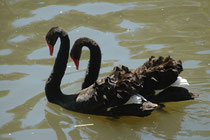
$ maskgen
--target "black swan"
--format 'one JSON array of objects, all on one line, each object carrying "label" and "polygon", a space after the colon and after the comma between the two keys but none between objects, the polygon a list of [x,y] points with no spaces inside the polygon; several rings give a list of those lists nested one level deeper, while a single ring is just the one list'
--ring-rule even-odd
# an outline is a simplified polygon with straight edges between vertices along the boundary
[{"label": "black swan", "polygon": [[[118,115],[133,115],[142,116],[149,115],[158,105],[148,101],[141,96],[137,94],[142,87],[141,80],[126,67],[122,66],[122,68],[115,67],[112,73],[112,77],[107,77],[103,79],[97,81],[87,88],[84,89],[77,93],[68,95],[63,94],[60,88],[61,81],[64,75],[66,68],[69,55],[70,45],[70,41],[68,35],[62,28],[58,27],[52,27],[49,31],[46,36],[46,40],[50,50],[50,54],[52,55],[54,46],[59,36],[61,40],[60,48],[57,55],[53,69],[47,81],[46,80],[45,90],[46,96],[49,102],[59,105],[64,108],[70,110],[84,113],[88,113],[92,114],[113,116]],[[133,98],[138,99],[133,102],[132,101]],[[123,75],[119,75],[119,73],[124,73]],[[86,39],[87,43],[89,41]]]},{"label": "black swan", "polygon": [[[178,75],[183,71],[182,63],[180,60],[176,61],[169,56],[164,58],[164,57],[155,58],[154,56],[151,56],[151,58],[141,66],[132,71],[133,73],[137,74],[138,78],[140,79],[144,79],[143,85],[143,89],[141,90],[140,94],[150,101],[157,103],[161,102],[178,101],[189,100],[198,97],[198,94],[194,94],[189,91],[185,88],[181,86],[188,86],[189,84],[186,79],[184,79]],[[84,81],[82,85],[82,89],[86,88],[92,84],[97,80],[100,68],[101,60],[101,52],[98,44],[94,41],[89,39],[90,40],[88,44],[86,45],[90,50],[90,59],[88,68],[86,72],[86,76]],[[82,47],[84,46],[84,42],[82,42],[82,40],[86,40],[88,39],[81,38],[76,41],[72,49],[70,54],[75,63],[76,67],[78,68]]]}]

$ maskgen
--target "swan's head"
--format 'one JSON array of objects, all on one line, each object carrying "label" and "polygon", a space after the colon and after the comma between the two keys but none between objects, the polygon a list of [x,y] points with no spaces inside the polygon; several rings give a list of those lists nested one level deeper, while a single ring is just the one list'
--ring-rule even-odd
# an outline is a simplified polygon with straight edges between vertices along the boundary
[{"label": "swan's head", "polygon": [[51,57],[52,56],[54,48],[54,46],[58,38],[59,34],[59,33],[62,29],[60,27],[56,26],[57,27],[52,27],[48,32],[46,36],[46,41],[48,45],[50,53]]},{"label": "swan's head", "polygon": [[72,59],[73,60],[77,70],[79,69],[79,62],[81,55],[82,47],[83,45],[80,40],[82,39],[77,39],[79,40],[76,40],[71,50],[70,55]]},{"label": "swan's head", "polygon": [[[70,55],[74,62],[76,66],[77,71],[79,67],[79,61],[81,56],[82,50],[82,49],[85,45],[88,49],[89,47],[90,53],[90,59],[92,58],[101,60],[101,52],[99,47],[97,43],[93,40],[87,37],[82,37],[78,39],[77,39],[74,44],[71,50]],[[94,61],[96,61],[95,59]]]},{"label": "swan's head", "polygon": [[75,49],[76,47],[73,46],[71,51],[70,54],[71,57],[74,62],[75,65],[77,70],[79,69],[79,62],[81,54],[81,50]]},{"label": "swan's head", "polygon": [[79,60],[72,57],[72,60],[74,61],[77,71],[79,68]]}]

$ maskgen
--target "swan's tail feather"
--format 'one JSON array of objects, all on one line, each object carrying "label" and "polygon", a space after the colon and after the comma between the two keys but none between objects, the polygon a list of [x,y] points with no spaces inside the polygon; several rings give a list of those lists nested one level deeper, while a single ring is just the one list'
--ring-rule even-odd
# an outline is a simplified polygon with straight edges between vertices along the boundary
[{"label": "swan's tail feather", "polygon": [[195,94],[190,92],[185,88],[183,88],[189,85],[189,84],[187,80],[179,76],[179,74],[183,71],[182,62],[179,60],[177,61],[173,59],[169,56],[164,58],[164,57],[155,58],[153,55],[151,58],[140,67],[139,67],[132,72],[136,73],[138,77],[143,79],[143,90],[139,92],[142,95],[148,100],[153,102],[168,101],[180,101],[192,99],[198,97],[198,94]]},{"label": "swan's tail feather", "polygon": [[147,93],[155,90],[159,90],[164,89],[168,87],[176,81],[178,76],[183,70],[182,63],[179,59],[179,61],[177,61],[173,59],[169,56],[164,58],[164,57],[155,58],[153,55],[151,58],[140,67],[139,67],[132,72],[135,73],[136,73],[138,77],[143,79],[143,83],[144,89],[143,93],[147,94]]}]

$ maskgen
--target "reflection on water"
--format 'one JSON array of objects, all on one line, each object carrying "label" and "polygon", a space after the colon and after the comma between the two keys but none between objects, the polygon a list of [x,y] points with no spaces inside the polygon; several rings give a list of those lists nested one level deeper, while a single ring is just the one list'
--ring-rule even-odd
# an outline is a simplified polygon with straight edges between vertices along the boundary
[{"label": "reflection on water", "polygon": [[[210,117],[210,54],[209,50],[210,40],[210,1],[206,0],[172,1],[134,1],[130,2],[122,1],[99,2],[94,0],[91,2],[74,1],[70,2],[46,1],[9,1],[3,0],[0,4],[0,11],[1,25],[3,29],[0,33],[1,40],[0,41],[0,112],[1,116],[0,127],[0,139],[63,139],[164,139],[209,139]],[[107,76],[114,66],[121,65],[125,65],[132,69],[142,64],[152,55],[157,56],[161,55],[166,56],[170,55],[177,59],[181,59],[185,70],[181,75],[189,80],[190,85],[189,90],[200,94],[199,98],[193,101],[178,102],[172,103],[164,103],[165,107],[156,109],[149,117],[139,117],[127,116],[114,118],[84,114],[68,111],[48,102],[45,96],[44,89],[45,82],[51,72],[55,57],[59,48],[60,40],[56,43],[53,57],[49,56],[49,51],[45,41],[45,35],[50,28],[50,27],[57,25],[61,26],[68,32],[72,46],[76,39],[86,36],[92,38],[100,45],[102,52],[102,67],[100,71],[100,78]],[[76,71],[72,61],[69,60],[68,67],[65,75],[62,81],[62,89],[64,93],[69,94],[76,92],[80,89],[89,58],[89,53],[88,49],[84,49],[82,55],[80,66],[80,70]],[[93,124],[92,126],[74,127],[81,124]]]},{"label": "reflection on water", "polygon": [[2,49],[4,50],[0,50],[0,56],[4,55],[8,55],[8,54],[12,53],[12,50],[8,49]]},{"label": "reflection on water", "polygon": [[189,69],[193,69],[201,67],[199,65],[200,61],[198,60],[187,60],[186,62],[185,60],[183,64],[184,68]]},{"label": "reflection on water", "polygon": [[29,36],[19,35],[18,36],[9,40],[9,42],[19,42],[27,40],[29,38],[31,38]]},{"label": "reflection on water", "polygon": [[131,3],[123,4],[116,4],[106,3],[100,2],[102,3],[93,3],[81,4],[77,6],[56,5],[45,6],[45,7],[30,11],[35,16],[28,18],[24,18],[16,20],[13,24],[13,26],[18,27],[24,26],[36,21],[47,20],[51,19],[56,16],[60,14],[74,10],[78,11],[83,12],[89,15],[99,15],[108,13],[113,12],[120,11],[124,9],[127,9],[135,6]]},{"label": "reflection on water", "polygon": [[210,54],[210,50],[203,50],[205,51],[200,51],[196,53],[198,54]]},{"label": "reflection on water", "polygon": [[124,21],[120,23],[119,26],[123,28],[126,28],[127,30],[127,32],[133,32],[139,29],[140,29],[144,28],[145,24],[143,23],[137,23],[139,24],[130,21],[128,20],[122,20]]},{"label": "reflection on water", "polygon": [[166,47],[164,46],[166,45],[158,44],[148,44],[144,46],[146,47],[144,48],[147,48],[147,51],[154,50],[158,50]]}]

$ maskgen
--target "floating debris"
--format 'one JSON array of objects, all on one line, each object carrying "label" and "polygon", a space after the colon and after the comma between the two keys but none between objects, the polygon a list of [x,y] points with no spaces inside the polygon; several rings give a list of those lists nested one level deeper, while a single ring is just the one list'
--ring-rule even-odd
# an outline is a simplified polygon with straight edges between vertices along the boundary
[{"label": "floating debris", "polygon": [[81,125],[76,125],[74,126],[75,128],[78,127],[91,126],[95,124],[79,124]]}]

